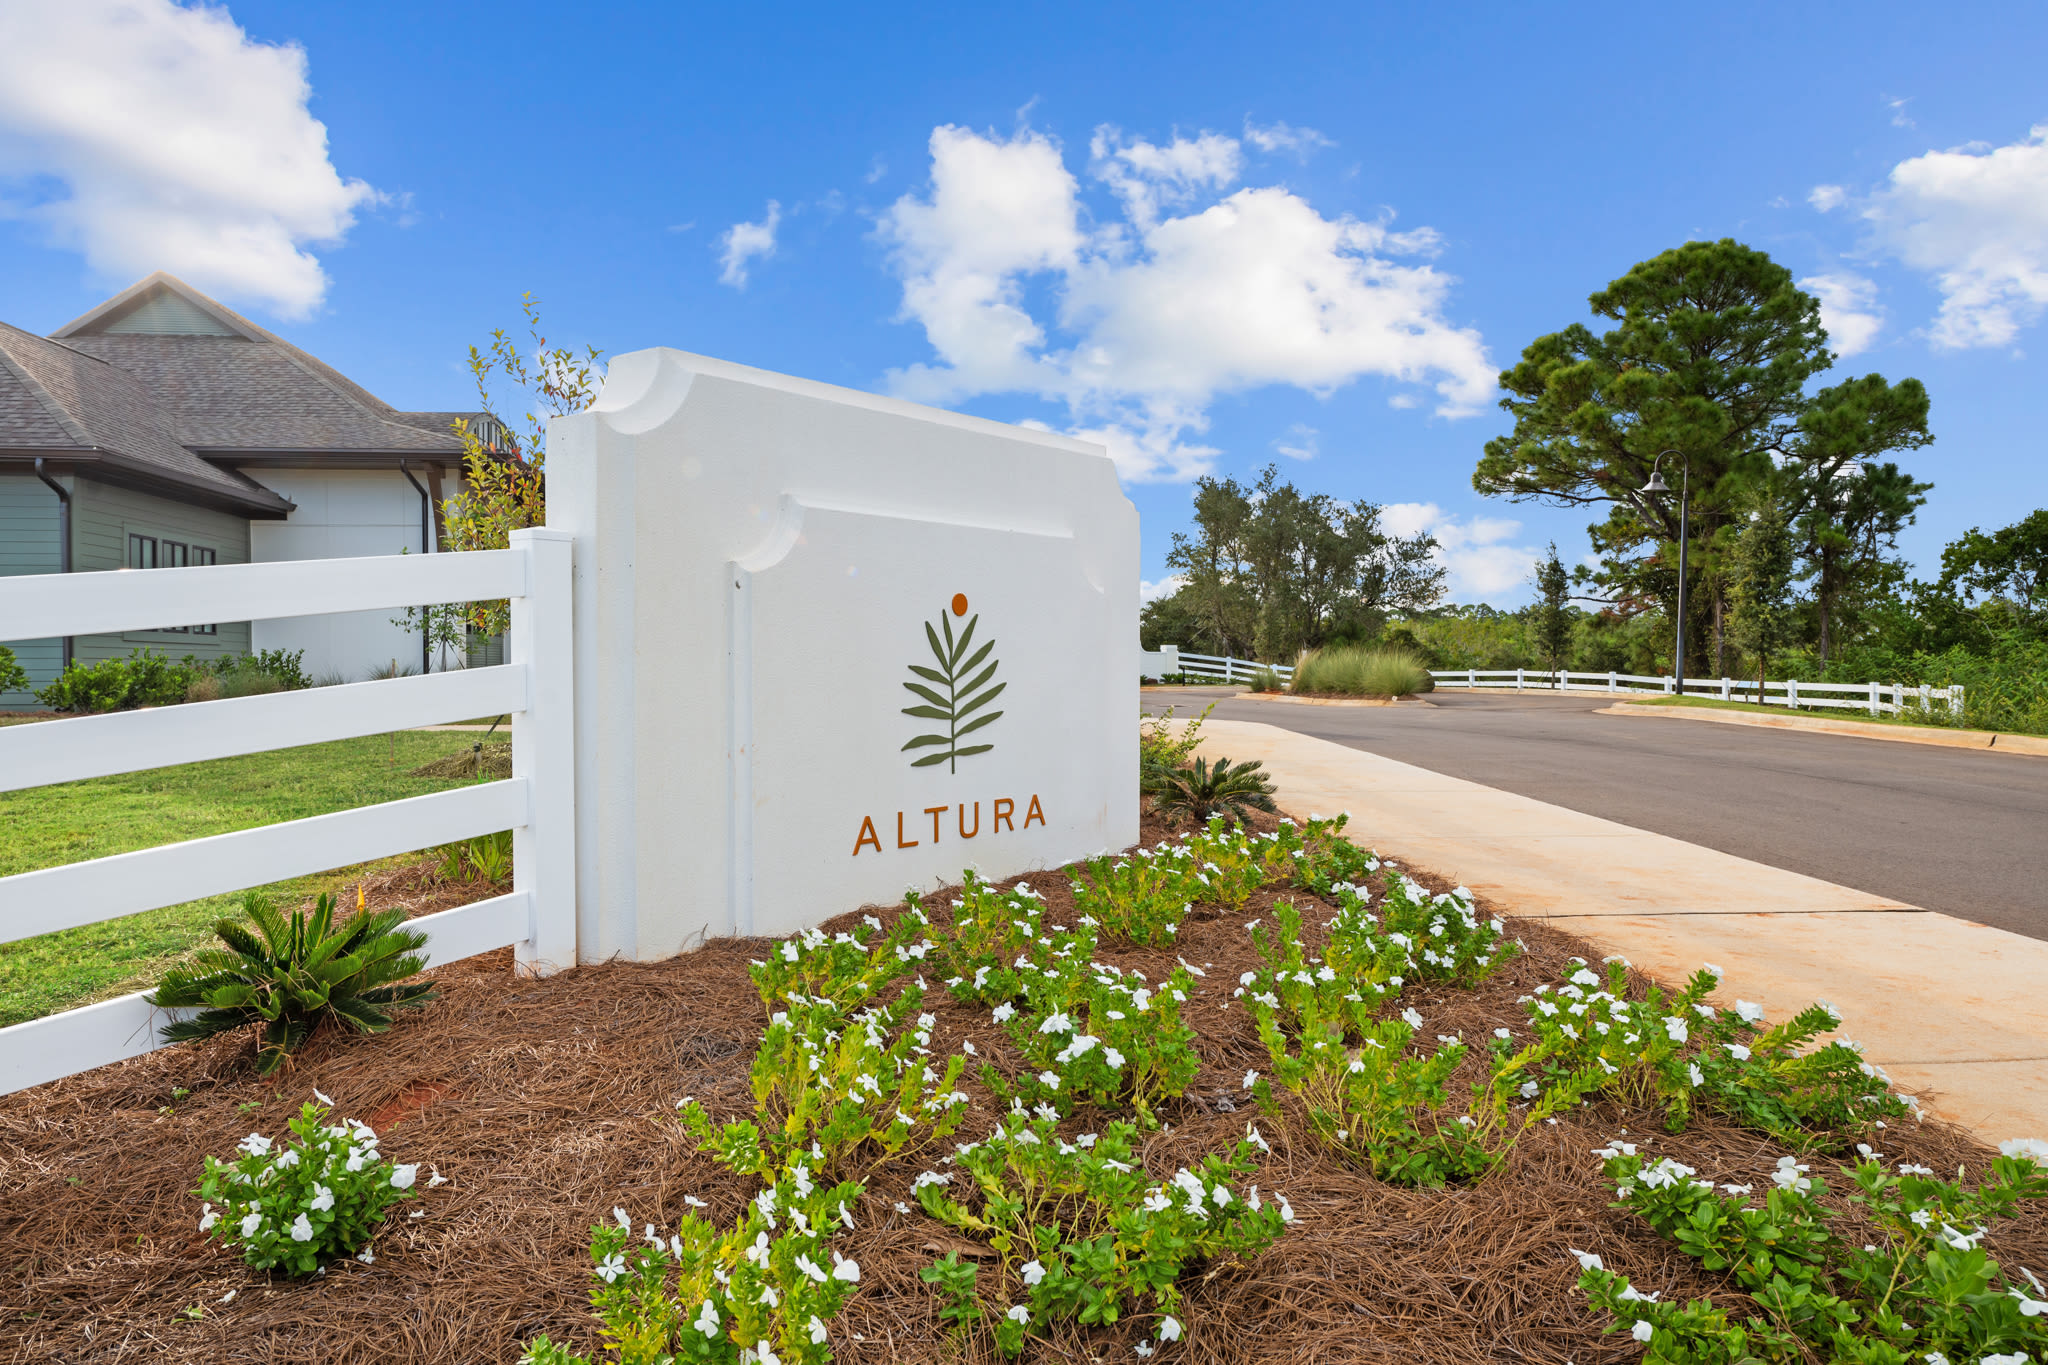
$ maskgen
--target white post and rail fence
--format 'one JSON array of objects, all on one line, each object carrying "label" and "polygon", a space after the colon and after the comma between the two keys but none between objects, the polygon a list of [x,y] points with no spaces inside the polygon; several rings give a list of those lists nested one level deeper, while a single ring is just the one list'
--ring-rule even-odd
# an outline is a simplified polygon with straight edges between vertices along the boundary
[{"label": "white post and rail fence", "polygon": [[[1960,721],[1964,712],[1964,686],[1937,687],[1878,683],[1827,683],[1784,680],[1705,679],[1688,677],[1683,695],[1785,707],[1860,710],[1872,715],[1897,714],[1910,710],[1930,715],[1935,707],[1944,706],[1952,718]],[[1436,689],[1593,692],[1613,694],[1674,695],[1672,676],[1526,669],[1478,670],[1431,670]],[[1293,667],[1231,657],[1196,654],[1168,646],[1161,650],[1141,652],[1141,674],[1152,679],[1176,675],[1230,683],[1249,682],[1263,671],[1285,682],[1292,678]]]},{"label": "white post and rail fence", "polygon": [[[0,878],[0,943],[512,829],[514,881],[511,893],[411,920],[407,927],[425,932],[430,966],[512,945],[520,971],[539,975],[577,961],[570,535],[538,528],[512,533],[510,548],[496,551],[0,578],[0,640],[119,633],[185,620],[251,620],[509,598],[508,663],[496,666],[0,728],[0,792],[511,713],[511,778]],[[0,1029],[0,1094],[154,1050],[163,1024],[192,1011],[162,1011],[138,993]]]}]

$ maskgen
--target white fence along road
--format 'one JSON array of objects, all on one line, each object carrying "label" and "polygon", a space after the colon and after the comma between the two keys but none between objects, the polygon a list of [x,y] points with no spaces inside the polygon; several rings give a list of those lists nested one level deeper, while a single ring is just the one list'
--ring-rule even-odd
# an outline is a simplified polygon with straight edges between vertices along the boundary
[{"label": "white fence along road", "polygon": [[[1872,715],[1897,714],[1910,708],[1928,714],[1936,704],[1946,705],[1951,717],[1960,720],[1965,705],[1962,685],[1941,688],[1878,683],[1825,683],[1767,679],[1760,688],[1756,681],[1723,677],[1719,679],[1687,678],[1684,695],[1790,707],[1862,710]],[[1517,669],[1475,670],[1431,670],[1436,688],[1590,692],[1672,695],[1675,689],[1672,676]],[[1234,658],[1193,654],[1170,647],[1140,655],[1147,676],[1165,676],[1172,673],[1227,682],[1251,681],[1259,672],[1269,672],[1285,682],[1292,677],[1293,667]]]},{"label": "white fence along road", "polygon": [[[538,975],[576,962],[571,540],[563,531],[514,531],[510,549],[495,551],[0,578],[0,639],[116,633],[174,620],[253,620],[505,598],[512,603],[507,665],[0,728],[0,792],[239,755],[506,712],[512,714],[513,776],[498,781],[0,878],[0,943],[512,828],[515,884],[511,893],[410,921],[427,934],[430,965],[514,945],[520,971]],[[157,1009],[139,993],[0,1029],[0,1094],[35,1085],[161,1047],[158,1029],[178,1012]]]}]

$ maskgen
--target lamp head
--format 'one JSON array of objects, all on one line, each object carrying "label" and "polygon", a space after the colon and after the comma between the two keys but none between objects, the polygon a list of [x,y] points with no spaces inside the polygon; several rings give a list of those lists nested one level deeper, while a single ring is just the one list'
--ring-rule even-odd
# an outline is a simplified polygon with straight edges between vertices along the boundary
[{"label": "lamp head", "polygon": [[1652,473],[1641,491],[1650,494],[1662,494],[1671,491],[1661,476],[1661,472],[1653,467]]}]

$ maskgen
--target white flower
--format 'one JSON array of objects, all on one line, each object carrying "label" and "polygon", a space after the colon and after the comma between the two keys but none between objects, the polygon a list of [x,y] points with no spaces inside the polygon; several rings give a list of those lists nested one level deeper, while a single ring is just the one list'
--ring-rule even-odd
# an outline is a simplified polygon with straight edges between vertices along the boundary
[{"label": "white flower", "polygon": [[623,1253],[614,1253],[597,1264],[594,1273],[609,1284],[614,1282],[627,1272]]},{"label": "white flower", "polygon": [[322,1105],[332,1108],[334,1101],[316,1087],[312,1089],[312,1093],[316,1101]]},{"label": "white flower", "polygon": [[1035,1259],[1024,1264],[1020,1269],[1020,1273],[1027,1286],[1034,1287],[1045,1277],[1046,1271],[1040,1262]]},{"label": "white flower", "polygon": [[239,1291],[230,1289],[218,1302],[222,1304],[227,1304],[232,1302]]},{"label": "white flower", "polygon": [[2029,1365],[2030,1357],[2026,1352],[2016,1352],[1987,1355],[1980,1358],[1979,1365]]},{"label": "white flower", "polygon": [[1931,1213],[1924,1209],[1913,1211],[1909,1216],[1911,1221],[1918,1227],[1922,1229],[1929,1229],[1932,1225],[1933,1219]]},{"label": "white flower", "polygon": [[364,1264],[373,1264],[375,1260],[374,1250],[366,1246],[356,1255],[355,1259]]},{"label": "white flower", "polygon": [[1712,963],[1703,963],[1703,968],[1718,980],[1726,976],[1724,969],[1717,965]]},{"label": "white flower", "polygon": [[814,1314],[809,1320],[808,1329],[809,1342],[815,1345],[823,1345],[828,1339],[828,1332],[822,1320]]},{"label": "white flower", "polygon": [[828,1276],[826,1272],[805,1254],[799,1253],[796,1258],[796,1267],[800,1272],[814,1281],[821,1284],[827,1282]]},{"label": "white flower", "polygon": [[1104,1054],[1104,1061],[1112,1070],[1119,1070],[1125,1063],[1126,1059],[1120,1051],[1113,1047],[1105,1047]]},{"label": "white flower", "polygon": [[416,1164],[402,1164],[394,1166],[390,1182],[392,1187],[401,1190],[410,1188],[414,1184],[418,1167]]},{"label": "white flower", "polygon": [[1631,1329],[1631,1336],[1639,1342],[1649,1342],[1652,1338],[1654,1331],[1653,1325],[1646,1320],[1638,1319]]},{"label": "white flower", "polygon": [[1670,1042],[1682,1043],[1688,1040],[1688,1026],[1682,1018],[1675,1016],[1667,1016],[1662,1022]]},{"label": "white flower", "polygon": [[261,1211],[251,1211],[242,1221],[240,1225],[241,1236],[245,1239],[254,1236],[263,1223]]},{"label": "white flower", "polygon": [[721,1318],[713,1301],[707,1297],[703,1303],[699,1314],[693,1326],[702,1334],[708,1337],[714,1337],[721,1327]]},{"label": "white flower", "polygon": [[2038,1138],[2016,1138],[2000,1142],[1999,1149],[2004,1156],[2029,1158],[2039,1164],[2048,1165],[2048,1142]]},{"label": "white flower", "polygon": [[1028,1308],[1024,1305],[1018,1304],[1010,1307],[1006,1312],[1005,1317],[1020,1324],[1028,1324],[1030,1317]]},{"label": "white flower", "polygon": [[1161,1341],[1168,1342],[1180,1339],[1182,1335],[1182,1326],[1175,1318],[1168,1316],[1162,1319],[1159,1328],[1159,1336]]},{"label": "white flower", "polygon": [[1604,1266],[1601,1257],[1597,1254],[1580,1251],[1574,1248],[1570,1251],[1578,1260],[1583,1270],[1603,1270]]},{"label": "white flower", "polygon": [[332,1190],[324,1184],[315,1184],[315,1196],[310,1202],[308,1207],[314,1211],[328,1211],[334,1206],[334,1196]]},{"label": "white flower", "polygon": [[1063,1011],[1056,1010],[1041,1023],[1037,1031],[1043,1034],[1071,1031],[1073,1027],[1072,1022],[1068,1015]]},{"label": "white flower", "polygon": [[1275,1194],[1274,1198],[1281,1211],[1283,1222],[1291,1224],[1295,1219],[1295,1215],[1288,1200],[1282,1195]]},{"label": "white flower", "polygon": [[1736,1003],[1736,1012],[1743,1021],[1754,1024],[1762,1021],[1764,1017],[1764,1008],[1759,1004],[1738,999]]},{"label": "white flower", "polygon": [[1155,1349],[1149,1342],[1141,1341],[1134,1346],[1134,1353],[1141,1359],[1149,1358],[1153,1354]]},{"label": "white flower", "polygon": [[625,1230],[630,1231],[632,1224],[631,1216],[621,1207],[615,1206],[612,1212],[615,1220],[620,1228]]},{"label": "white flower", "polygon": [[1037,1079],[1050,1089],[1058,1091],[1061,1081],[1060,1076],[1056,1073],[1048,1070],[1039,1073]]},{"label": "white flower", "polygon": [[240,1150],[251,1155],[264,1155],[270,1151],[272,1144],[271,1139],[257,1133],[251,1133],[238,1145]]},{"label": "white flower", "polygon": [[199,1224],[199,1231],[208,1232],[218,1222],[218,1215],[209,1201],[203,1205],[202,1219]]},{"label": "white flower", "polygon": [[1704,1076],[1699,1066],[1695,1063],[1688,1063],[1688,1078],[1691,1085],[1697,1087],[1703,1084]]},{"label": "white flower", "polygon": [[1540,1092],[1540,1086],[1538,1082],[1531,1080],[1523,1083],[1519,1089],[1520,1095],[1524,1098],[1535,1098]]},{"label": "white flower", "polygon": [[1493,1036],[1500,1040],[1507,1041],[1511,1040],[1512,1034],[1510,1030],[1504,1027],[1496,1028],[1493,1032]]},{"label": "white flower", "polygon": [[993,1021],[999,1024],[1008,1022],[1017,1013],[1014,1004],[1006,1002],[995,1008],[992,1012]]},{"label": "white flower", "polygon": [[1258,1079],[1258,1073],[1254,1070],[1248,1070],[1245,1075],[1242,1085],[1242,1089],[1249,1090],[1254,1087]]},{"label": "white flower", "polygon": [[834,1265],[831,1278],[850,1283],[858,1283],[860,1278],[860,1267],[856,1261],[843,1257],[835,1250],[833,1254]]},{"label": "white flower", "polygon": [[441,1176],[438,1172],[437,1168],[430,1166],[430,1179],[428,1183],[430,1188],[439,1186],[448,1182],[449,1178]]},{"label": "white flower", "polygon": [[1424,1022],[1422,1017],[1416,1009],[1410,1007],[1403,1010],[1401,1017],[1412,1029],[1422,1029]]},{"label": "white flower", "polygon": [[1739,1044],[1727,1044],[1727,1050],[1739,1061],[1748,1061],[1752,1055],[1751,1050],[1747,1046]]},{"label": "white flower", "polygon": [[299,1242],[311,1241],[314,1231],[306,1214],[302,1212],[297,1217],[289,1230],[292,1240]]}]

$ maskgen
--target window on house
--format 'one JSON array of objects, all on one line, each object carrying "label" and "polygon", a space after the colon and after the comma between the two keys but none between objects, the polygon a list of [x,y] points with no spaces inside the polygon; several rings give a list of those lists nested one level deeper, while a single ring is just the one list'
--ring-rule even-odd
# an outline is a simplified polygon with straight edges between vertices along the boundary
[{"label": "window on house", "polygon": [[[134,569],[211,565],[217,563],[217,553],[215,549],[160,537],[131,533],[128,538],[128,567]],[[217,625],[204,625],[157,628],[163,633],[218,635]]]}]

